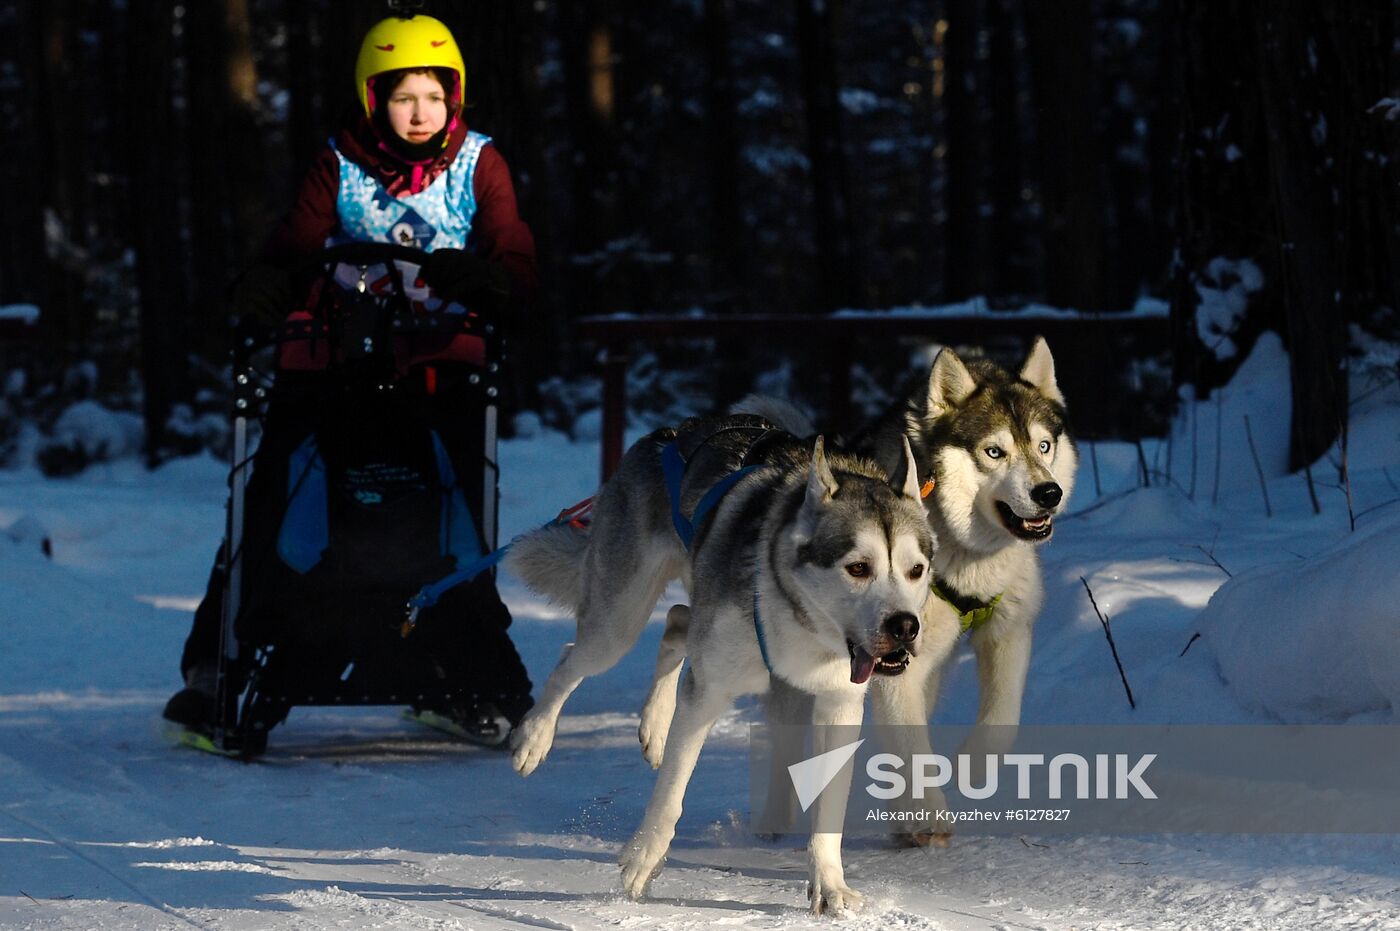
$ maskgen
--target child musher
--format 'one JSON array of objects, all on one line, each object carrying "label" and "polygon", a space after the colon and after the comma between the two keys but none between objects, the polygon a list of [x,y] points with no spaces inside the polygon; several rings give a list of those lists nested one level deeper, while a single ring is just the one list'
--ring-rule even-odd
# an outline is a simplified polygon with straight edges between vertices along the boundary
[{"label": "child musher", "polygon": [[[309,281],[295,271],[327,246],[350,242],[394,243],[427,252],[419,277],[439,299],[511,313],[525,306],[537,285],[533,236],[519,216],[508,166],[487,137],[469,130],[463,117],[465,68],[456,41],[445,25],[430,16],[408,14],[387,18],[371,28],[363,40],[354,75],[360,105],[319,155],[301,185],[294,205],[272,233],[259,261],[235,284],[232,301],[236,312],[279,322],[301,303]],[[532,705],[530,680],[506,631],[511,619],[488,572],[464,587],[472,605],[472,667],[477,692],[492,699],[432,710],[451,719],[470,738],[497,744]],[[216,564],[183,652],[181,670],[186,686],[167,702],[164,717],[191,730],[207,730],[213,726],[224,571]],[[276,491],[286,485],[286,456],[310,431],[316,412],[285,404],[270,409],[248,496],[249,523],[283,505]],[[480,432],[472,432],[469,415],[448,417],[441,430],[455,460],[481,456]],[[261,539],[246,539],[244,549],[274,546],[266,529]]]}]

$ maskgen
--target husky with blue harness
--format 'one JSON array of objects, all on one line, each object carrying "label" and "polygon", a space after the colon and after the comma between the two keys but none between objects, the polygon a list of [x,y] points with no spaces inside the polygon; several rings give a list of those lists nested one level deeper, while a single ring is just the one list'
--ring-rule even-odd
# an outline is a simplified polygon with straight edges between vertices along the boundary
[{"label": "husky with blue harness", "polygon": [[[693,418],[676,429],[659,430],[635,444],[596,497],[589,531],[559,523],[517,538],[504,564],[534,589],[577,611],[577,637],[550,676],[537,703],[513,734],[514,767],[525,776],[549,753],[562,705],[584,678],[609,670],[636,642],[667,582],[682,578],[691,606],[673,608],[640,736],[645,756],[661,771],[643,823],[621,856],[624,892],[641,897],[662,866],[679,818],[684,793],[709,728],[741,695],[766,693],[775,678],[814,697],[813,724],[860,725],[867,686],[874,676],[898,676],[917,649],[935,543],[920,501],[920,485],[909,449],[893,478],[872,461],[807,445],[757,416]],[[812,834],[810,900],[814,911],[840,912],[862,901],[844,882],[838,833]],[[849,768],[817,799],[813,818],[839,824],[850,783]]]}]

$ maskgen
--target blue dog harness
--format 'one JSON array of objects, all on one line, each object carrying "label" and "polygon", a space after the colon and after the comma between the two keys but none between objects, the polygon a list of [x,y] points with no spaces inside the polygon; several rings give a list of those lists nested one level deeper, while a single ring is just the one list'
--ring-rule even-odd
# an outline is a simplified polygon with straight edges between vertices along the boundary
[{"label": "blue dog harness", "polygon": [[[744,477],[763,466],[757,463],[744,466],[726,475],[704,494],[688,519],[682,512],[680,500],[686,462],[674,440],[662,449],[661,463],[670,501],[672,521],[677,534],[688,551],[691,547],[697,528],[728,492]],[[432,607],[448,591],[498,564],[510,549],[509,543],[493,552],[462,564],[456,571],[436,582],[426,585],[407,602],[403,636],[412,632],[421,611]],[[581,528],[590,499],[562,512],[545,526],[565,522]],[[773,673],[758,611],[758,592],[754,588],[754,627],[765,665]]]},{"label": "blue dog harness", "polygon": [[688,551],[691,547],[696,528],[731,488],[746,476],[761,466],[755,465],[745,466],[727,475],[708,490],[698,503],[688,520],[681,512],[681,485],[686,467],[686,463],[676,442],[672,442],[663,449],[661,456],[663,471],[670,499],[672,520],[677,534]]},{"label": "blue dog harness", "polygon": [[776,674],[767,649],[766,639],[760,618],[759,603],[759,595],[757,583],[757,573],[755,572],[753,588],[753,623],[761,654],[764,664],[771,676]]},{"label": "blue dog harness", "polygon": [[[662,450],[661,459],[671,505],[672,521],[678,535],[686,549],[690,549],[697,526],[720,501],[738,482],[761,466],[756,464],[748,465],[728,474],[713,486],[703,495],[688,520],[681,512],[680,491],[686,463],[676,442],[671,442]],[[760,617],[757,578],[755,573],[753,601],[753,624],[763,661],[770,674],[775,674],[769,655]]]},{"label": "blue dog harness", "polygon": [[[420,612],[434,606],[446,592],[459,585],[470,581],[483,572],[493,568],[505,557],[513,544],[508,543],[487,554],[459,566],[457,570],[436,582],[425,585],[406,603],[406,614],[401,634],[406,637],[414,630]],[[580,530],[585,529],[590,518],[592,497],[562,511],[553,519],[545,523],[542,528],[558,524],[568,524]]]}]

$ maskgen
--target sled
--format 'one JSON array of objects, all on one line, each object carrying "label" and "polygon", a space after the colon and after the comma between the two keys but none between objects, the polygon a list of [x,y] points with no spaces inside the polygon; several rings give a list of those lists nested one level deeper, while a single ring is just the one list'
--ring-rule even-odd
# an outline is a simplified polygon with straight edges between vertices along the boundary
[{"label": "sled", "polygon": [[[406,625],[404,615],[416,593],[495,549],[497,532],[497,402],[504,340],[490,315],[453,304],[430,305],[413,276],[426,253],[389,244],[349,244],[326,249],[319,258],[322,273],[305,308],[274,332],[241,332],[234,354],[233,438],[226,534],[220,561],[224,582],[214,727],[183,742],[200,749],[248,759],[265,751],[269,733],[298,705],[411,705],[417,713],[493,700],[476,685],[491,678],[471,649],[480,625],[509,623],[500,601],[482,599],[481,579],[462,580]],[[253,424],[261,424],[262,441],[254,454],[248,452]],[[275,378],[259,372],[270,349],[275,356]]]}]

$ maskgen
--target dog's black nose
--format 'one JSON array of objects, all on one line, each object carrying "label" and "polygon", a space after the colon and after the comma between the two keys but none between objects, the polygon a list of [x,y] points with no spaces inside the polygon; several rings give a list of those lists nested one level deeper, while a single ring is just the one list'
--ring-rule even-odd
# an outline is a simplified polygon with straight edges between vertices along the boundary
[{"label": "dog's black nose", "polygon": [[1063,496],[1062,488],[1056,482],[1046,482],[1036,486],[1031,490],[1030,495],[1034,502],[1044,508],[1052,508],[1059,504]]},{"label": "dog's black nose", "polygon": [[901,644],[911,643],[917,636],[920,628],[918,619],[913,613],[902,612],[890,616],[884,623],[885,630],[895,641]]}]

